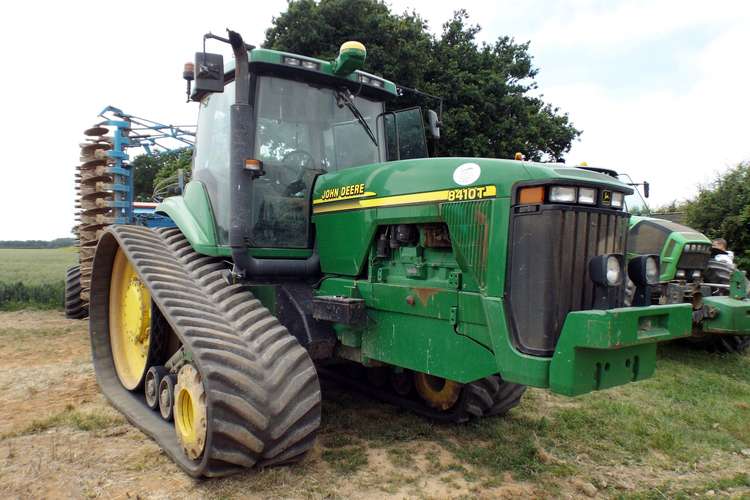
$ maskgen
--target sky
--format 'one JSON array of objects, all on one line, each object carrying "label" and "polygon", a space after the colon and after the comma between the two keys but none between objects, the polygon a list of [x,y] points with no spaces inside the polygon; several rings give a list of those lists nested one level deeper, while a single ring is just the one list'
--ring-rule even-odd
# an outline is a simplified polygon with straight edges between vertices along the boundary
[{"label": "sky", "polygon": [[[651,206],[694,197],[698,185],[709,183],[729,167],[750,158],[750,29],[750,1],[606,1],[574,0],[480,1],[390,0],[393,11],[415,10],[426,19],[436,34],[458,6],[467,9],[472,23],[481,25],[480,42],[491,43],[501,36],[513,36],[517,42],[531,41],[530,52],[538,69],[538,93],[569,116],[582,135],[565,158],[568,164],[586,163],[630,173],[634,180],[651,182]],[[0,239],[46,239],[69,236],[73,224],[74,172],[83,130],[98,122],[97,115],[107,104],[116,106],[131,114],[173,124],[196,123],[197,104],[185,104],[182,66],[201,46],[202,35],[208,31],[223,35],[226,26],[241,32],[247,42],[260,45],[273,17],[287,8],[284,0],[253,2],[211,1],[150,2],[134,0],[119,4],[107,2],[43,2],[28,0],[5,10],[0,18],[0,55],[3,59],[0,88],[3,98],[0,119]],[[229,55],[220,44],[209,49]]]}]

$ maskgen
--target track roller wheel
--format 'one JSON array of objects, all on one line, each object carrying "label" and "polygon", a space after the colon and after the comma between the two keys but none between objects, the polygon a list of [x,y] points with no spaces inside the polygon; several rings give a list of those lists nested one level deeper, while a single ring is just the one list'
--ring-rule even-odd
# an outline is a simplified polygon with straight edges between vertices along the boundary
[{"label": "track roller wheel", "polygon": [[175,376],[171,374],[166,374],[161,380],[158,387],[159,401],[159,411],[163,419],[167,421],[173,420],[174,410],[175,380]]},{"label": "track roller wheel", "polygon": [[206,437],[207,421],[206,396],[200,375],[191,364],[186,364],[180,370],[177,377],[177,384],[175,388],[175,395],[174,418],[177,435],[187,456],[194,460],[200,457],[203,452]]},{"label": "track roller wheel", "polygon": [[442,378],[419,372],[414,372],[414,384],[419,395],[430,407],[440,410],[447,410],[456,404],[461,394],[462,384]]},{"label": "track roller wheel", "polygon": [[147,371],[144,384],[145,399],[148,407],[154,410],[159,409],[159,386],[163,377],[168,374],[168,370],[162,366],[153,366]]}]

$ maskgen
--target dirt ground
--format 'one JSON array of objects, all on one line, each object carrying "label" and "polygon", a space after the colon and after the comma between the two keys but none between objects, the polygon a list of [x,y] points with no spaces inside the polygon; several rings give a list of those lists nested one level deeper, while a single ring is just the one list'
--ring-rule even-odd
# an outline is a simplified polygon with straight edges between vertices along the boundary
[{"label": "dirt ground", "polygon": [[[251,472],[224,479],[198,481],[185,476],[150,440],[120,417],[98,392],[90,359],[86,322],[65,320],[60,313],[20,311],[0,315],[0,498],[285,498],[447,498],[611,497],[668,498],[678,484],[680,495],[750,497],[750,482],[745,484],[750,456],[721,450],[694,463],[681,465],[653,450],[637,460],[624,459],[605,462],[584,452],[558,456],[554,449],[532,441],[531,461],[519,462],[506,471],[466,459],[466,448],[481,444],[486,435],[433,427],[427,422],[368,399],[339,393],[335,388],[326,391],[322,427],[317,446],[302,464]],[[565,401],[533,390],[529,412],[553,412],[565,407]],[[540,473],[522,473],[529,466]]]}]

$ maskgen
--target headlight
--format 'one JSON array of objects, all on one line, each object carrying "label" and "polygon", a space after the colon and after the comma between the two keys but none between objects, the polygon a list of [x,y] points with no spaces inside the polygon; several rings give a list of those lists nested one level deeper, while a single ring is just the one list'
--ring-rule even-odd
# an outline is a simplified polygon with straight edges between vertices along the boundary
[{"label": "headlight", "polygon": [[578,203],[583,204],[592,205],[596,205],[596,189],[590,188],[580,187],[578,194]]},{"label": "headlight", "polygon": [[613,192],[612,195],[611,202],[611,206],[614,208],[622,208],[623,206],[624,194],[620,192]]},{"label": "headlight", "polygon": [[649,256],[646,261],[646,276],[649,284],[655,284],[659,282],[659,271],[658,258],[654,256]]},{"label": "headlight", "polygon": [[701,277],[701,271],[699,270],[694,270],[692,274],[692,279],[695,280],[699,280]]},{"label": "headlight", "polygon": [[601,286],[616,286],[621,283],[622,275],[622,255],[616,254],[610,254],[608,255],[602,255],[594,257],[590,260],[589,267],[590,274],[592,281]]},{"label": "headlight", "polygon": [[680,269],[676,271],[675,277],[679,279],[684,279],[686,275],[685,270]]},{"label": "headlight", "polygon": [[657,255],[642,255],[632,258],[628,263],[628,273],[629,277],[637,286],[641,286],[658,284],[660,276],[659,265],[659,259]]},{"label": "headlight", "polygon": [[621,270],[619,260],[614,256],[609,256],[607,259],[607,264],[606,279],[609,285],[612,286],[617,285],[620,281]]},{"label": "headlight", "polygon": [[568,203],[576,203],[576,188],[567,186],[554,186],[550,188],[549,195],[549,199],[551,202]]}]

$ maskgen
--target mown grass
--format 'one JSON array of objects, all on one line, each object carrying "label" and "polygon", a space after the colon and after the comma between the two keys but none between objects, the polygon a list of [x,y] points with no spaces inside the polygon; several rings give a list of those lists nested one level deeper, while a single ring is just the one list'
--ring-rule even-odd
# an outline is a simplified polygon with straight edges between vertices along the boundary
[{"label": "mown grass", "polygon": [[[585,464],[601,466],[647,466],[673,471],[689,471],[718,452],[738,453],[750,447],[750,356],[711,354],[678,344],[660,347],[657,373],[652,379],[612,390],[571,398],[550,396],[539,390],[529,390],[521,405],[504,418],[487,419],[462,425],[437,424],[388,405],[379,404],[363,396],[330,389],[325,398],[321,441],[324,458],[347,470],[356,469],[363,448],[385,448],[388,461],[399,469],[409,468],[415,455],[423,456],[435,474],[456,471],[467,479],[488,487],[500,485],[506,472],[518,480],[539,481],[553,488],[557,478],[586,477],[591,472]],[[423,449],[425,442],[435,443],[450,453],[451,461],[444,464],[430,458],[431,452]],[[745,486],[746,476],[732,476],[725,481]],[[708,482],[695,492],[725,487]]]},{"label": "mown grass", "polygon": [[74,247],[53,249],[0,249],[0,310],[16,310],[24,308],[51,309],[61,308],[63,303],[65,273],[68,267],[76,264],[78,258]]},{"label": "mown grass", "polygon": [[98,409],[88,411],[76,408],[69,404],[63,411],[40,419],[35,419],[23,429],[1,437],[4,438],[40,433],[54,428],[63,427],[70,427],[77,430],[86,431],[97,431],[102,430],[125,423],[124,418],[119,415]]}]

